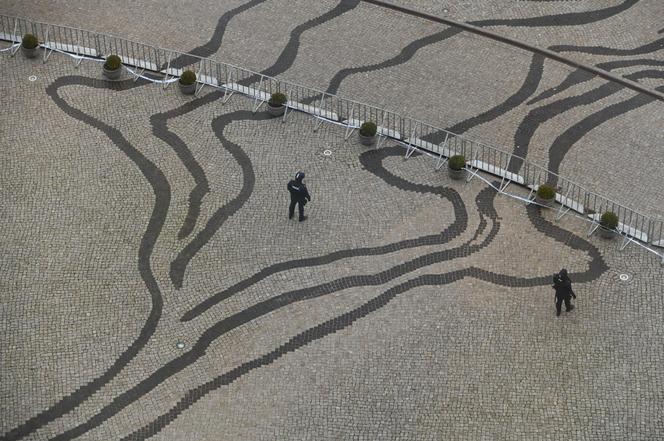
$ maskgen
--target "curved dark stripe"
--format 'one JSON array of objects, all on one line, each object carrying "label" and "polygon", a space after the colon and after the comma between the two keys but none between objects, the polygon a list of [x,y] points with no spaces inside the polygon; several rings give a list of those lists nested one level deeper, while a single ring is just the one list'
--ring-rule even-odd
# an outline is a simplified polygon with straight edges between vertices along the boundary
[{"label": "curved dark stripe", "polygon": [[[591,104],[615,93],[622,89],[621,85],[617,83],[606,83],[597,88],[580,95],[565,98],[531,110],[521,122],[515,134],[515,142],[514,155],[523,158],[527,156],[530,141],[539,127],[547,121],[571,109],[579,106]],[[662,73],[658,71],[641,71],[626,76],[626,78],[634,80],[649,77],[653,75],[658,76]],[[523,161],[517,157],[513,157],[508,166],[508,170],[514,173],[518,173],[521,167]]]},{"label": "curved dark stripe", "polygon": [[363,0],[363,1],[433,22],[440,23],[509,45],[535,53],[539,53],[551,59],[577,68],[581,68],[610,81],[615,82],[638,92],[648,94],[655,97],[659,100],[664,101],[664,95],[652,89],[606,72],[573,59],[565,57],[554,51],[529,44],[529,43],[496,33],[482,27],[488,25],[534,26],[565,25],[579,25],[597,21],[616,14],[630,7],[639,0],[633,0],[627,1],[618,6],[600,10],[525,19],[489,21],[478,21],[465,23],[452,20],[417,11],[393,4],[375,0]]},{"label": "curved dark stripe", "polygon": [[222,14],[212,35],[208,42],[191,50],[188,54],[184,54],[171,61],[171,67],[178,69],[198,62],[198,59],[187,55],[189,54],[201,57],[208,57],[216,53],[220,48],[225,31],[228,24],[233,17],[266,1],[267,0],[252,0]]},{"label": "curved dark stripe", "polygon": [[[568,75],[558,86],[546,90],[528,102],[527,104],[531,105],[567,90],[569,88],[595,78],[597,76],[587,72],[582,69],[578,69]],[[637,59],[633,60],[621,60],[602,63],[597,64],[596,67],[609,71],[619,68],[635,66],[664,66],[664,61],[660,60],[646,59]]]},{"label": "curved dark stripe", "polygon": [[586,53],[596,55],[611,55],[615,56],[634,55],[639,55],[651,53],[660,50],[664,49],[664,37],[655,41],[639,47],[631,49],[617,49],[598,46],[584,46],[562,45],[551,46],[549,49],[557,52],[575,52]]},{"label": "curved dark stripe", "polygon": [[300,43],[300,36],[306,31],[342,15],[356,8],[361,0],[341,0],[334,8],[318,17],[317,17],[295,27],[291,32],[289,41],[279,57],[276,63],[261,72],[265,75],[274,77],[284,72],[290,68],[294,62],[297,55]]},{"label": "curved dark stripe", "polygon": [[612,17],[634,6],[640,0],[627,0],[622,3],[611,7],[590,11],[568,13],[528,18],[514,19],[495,19],[475,21],[469,23],[478,26],[503,26],[522,27],[520,26],[533,27],[564,26],[575,26],[593,23]]},{"label": "curved dark stripe", "polygon": [[150,118],[153,135],[167,144],[173,149],[180,161],[185,167],[194,180],[195,184],[189,195],[188,210],[178,234],[178,239],[182,239],[188,236],[193,230],[197,222],[203,198],[209,191],[209,185],[204,171],[193,155],[184,141],[177,135],[168,129],[168,120],[181,116],[215,100],[222,96],[221,92],[216,91],[188,102],[181,106],[163,113],[154,114]]},{"label": "curved dark stripe", "polygon": [[[427,266],[440,261],[466,256],[480,249],[493,239],[498,230],[497,224],[482,244],[470,246],[466,245],[421,256],[374,275],[344,277],[339,279],[312,287],[290,291],[248,308],[241,312],[218,322],[205,331],[189,351],[163,365],[148,377],[120,395],[85,422],[55,437],[50,441],[59,441],[70,440],[81,435],[99,425],[154,389],[166,380],[194,363],[204,355],[207,349],[215,340],[229,331],[256,318],[293,303],[315,298],[346,289],[362,286],[378,286],[416,269],[422,266]],[[458,216],[453,224],[444,231],[445,241],[450,241],[464,231],[467,225],[467,214],[461,201],[459,206],[455,204],[455,212]],[[486,194],[495,196],[494,191],[487,191]]]},{"label": "curved dark stripe", "polygon": [[[588,116],[566,130],[555,139],[549,150],[549,170],[557,174],[559,171],[560,165],[567,153],[573,145],[589,132],[597,127],[613,118],[624,114],[657,100],[647,95],[639,94],[631,98],[608,106]],[[650,70],[650,77],[664,78],[664,72],[657,72],[656,76]],[[655,89],[659,91],[664,91],[664,85]],[[557,179],[553,179],[552,184],[556,184]]]},{"label": "curved dark stripe", "polygon": [[[170,410],[124,438],[123,441],[134,440],[143,440],[154,436],[200,399],[224,385],[228,385],[251,371],[270,364],[285,355],[324,337],[349,326],[386,305],[399,294],[406,292],[411,289],[424,286],[440,286],[458,281],[466,277],[471,277],[498,285],[512,287],[533,287],[550,285],[551,275],[526,279],[494,273],[474,267],[443,274],[432,274],[420,276],[393,287],[357,308],[311,328],[290,339],[284,344],[258,358],[245,363],[195,388],[189,390]],[[575,282],[588,282],[596,279],[608,269],[598,250],[587,241],[543,219],[540,207],[530,206],[527,210],[529,218],[539,231],[572,248],[587,251],[592,259],[586,272],[572,274]],[[497,216],[491,203],[490,207],[493,213],[488,215],[495,221]]]},{"label": "curved dark stripe", "polygon": [[133,81],[129,81],[109,83],[104,81],[78,76],[59,77],[46,88],[46,92],[60,109],[71,117],[103,132],[126,157],[131,160],[151,186],[155,197],[155,201],[149,222],[142,237],[138,253],[138,270],[151,296],[151,310],[138,336],[104,373],[79,388],[53,405],[2,436],[2,441],[12,441],[20,439],[34,432],[45,425],[73,410],[117,375],[136,355],[145,345],[153,334],[160,319],[163,305],[161,293],[152,271],[150,260],[154,246],[164,224],[170,204],[170,186],[162,171],[130,144],[120,131],[69,105],[59,94],[59,89],[64,86],[79,85],[102,89],[111,88],[115,90],[125,90],[134,86]]},{"label": "curved dark stripe", "polygon": [[402,147],[390,147],[379,150],[369,150],[360,155],[360,160],[364,168],[379,177],[386,183],[401,190],[423,194],[435,194],[450,201],[455,209],[455,222],[441,233],[429,235],[380,246],[341,250],[321,256],[280,262],[264,268],[258,272],[228,288],[213,295],[186,312],[182,317],[180,321],[189,321],[197,317],[224,300],[279,272],[300,268],[324,265],[346,258],[386,254],[405,249],[445,243],[450,230],[466,230],[467,215],[456,207],[462,207],[463,203],[458,193],[452,189],[440,186],[433,186],[412,183],[389,172],[382,166],[382,161],[389,156],[396,156],[402,154]]},{"label": "curved dark stripe", "polygon": [[[545,57],[539,54],[534,54],[530,66],[528,73],[521,87],[513,94],[501,103],[478,115],[462,121],[447,129],[447,131],[457,134],[462,134],[474,127],[491,121],[501,116],[515,108],[521,104],[537,90],[542,77]],[[438,131],[424,137],[422,139],[428,142],[439,144],[444,141],[446,134],[444,131]]]},{"label": "curved dark stripe", "polygon": [[236,197],[217,210],[211,217],[204,228],[182,249],[171,263],[170,268],[170,277],[174,285],[178,288],[182,287],[185,269],[192,258],[210,239],[227,219],[239,210],[249,198],[254,189],[255,177],[250,158],[238,145],[230,141],[225,137],[223,132],[226,126],[234,121],[247,120],[261,120],[270,119],[269,115],[262,113],[254,114],[246,109],[219,116],[212,121],[212,127],[217,137],[225,148],[231,154],[242,170],[243,179],[242,186]]},{"label": "curved dark stripe", "polygon": [[[527,18],[511,19],[497,19],[473,21],[467,23],[480,27],[497,26],[528,27],[569,26],[575,26],[592,23],[606,19],[618,14],[628,9],[636,4],[640,0],[626,0],[622,3],[615,6],[597,10]],[[433,15],[388,3],[384,1],[374,0],[362,0],[362,1],[382,7],[427,20],[434,21],[450,25],[450,21]]]},{"label": "curved dark stripe", "polygon": [[[209,188],[206,176],[184,142],[174,133],[168,130],[167,124],[168,120],[174,117],[181,116],[220,97],[220,92],[215,92],[200,99],[194,100],[181,107],[162,114],[154,115],[151,119],[154,134],[172,147],[194,179],[196,184],[190,193],[188,211],[182,226],[178,234],[179,239],[186,237],[192,232],[197,222],[203,197],[209,192]],[[275,63],[261,73],[271,76],[275,76],[291,67],[297,54],[301,34],[307,30],[339,16],[356,7],[360,0],[342,0],[336,7],[318,17],[298,26],[291,32],[289,41]],[[259,80],[260,76],[254,75],[239,82],[246,85],[251,84]],[[240,12],[239,8],[235,8],[235,13]],[[222,37],[218,36],[219,44]],[[227,22],[230,18],[223,19]]]},{"label": "curved dark stripe", "polygon": [[391,58],[378,63],[356,67],[343,69],[337,72],[331,80],[327,88],[326,93],[335,94],[338,90],[343,80],[350,75],[358,73],[367,72],[393,67],[404,63],[408,61],[415,55],[417,51],[426,46],[432,44],[442,41],[460,33],[461,29],[452,28],[448,28],[442,31],[414,41],[403,48],[399,54]]}]

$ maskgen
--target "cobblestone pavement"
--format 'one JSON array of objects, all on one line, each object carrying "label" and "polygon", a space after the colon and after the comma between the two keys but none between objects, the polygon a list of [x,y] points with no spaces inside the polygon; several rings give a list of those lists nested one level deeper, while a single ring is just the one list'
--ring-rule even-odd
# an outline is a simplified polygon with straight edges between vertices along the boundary
[{"label": "cobblestone pavement", "polygon": [[[523,155],[600,194],[652,217],[664,219],[664,205],[658,190],[664,185],[660,147],[664,142],[664,104],[660,100],[533,53],[412,14],[388,9],[390,4],[467,23],[553,51],[570,58],[631,79],[651,89],[664,89],[664,40],[663,31],[664,4],[657,0],[565,0],[558,1],[518,0],[458,1],[390,0],[383,2],[322,0],[317,2],[282,0],[262,0],[219,2],[200,0],[186,5],[170,2],[59,2],[9,0],[0,5],[0,12],[120,35],[155,45],[195,53],[295,81],[372,104],[379,105]],[[636,175],[642,185],[632,185]]]},{"label": "cobblestone pavement", "polygon": [[[611,439],[656,440],[664,434],[663,270],[657,258],[634,244],[619,252],[620,242],[586,236],[588,224],[569,215],[556,222],[554,213],[499,194],[478,176],[467,183],[453,181],[426,156],[417,154],[405,161],[402,147],[387,143],[380,149],[363,148],[353,137],[344,143],[344,128],[325,124],[316,133],[308,116],[292,113],[285,123],[251,111],[252,102],[238,95],[222,106],[220,92],[206,89],[196,98],[126,77],[116,83],[101,80],[99,62],[85,62],[78,68],[64,55],[54,54],[48,63],[0,54],[1,93],[3,109],[0,190],[3,206],[1,309],[4,340],[0,352],[0,439],[178,440],[489,439]],[[300,168],[313,195],[304,224],[287,219],[286,181]],[[576,310],[555,318],[551,274],[564,266],[569,269],[578,296]],[[509,188],[516,196],[527,196],[521,188]]]}]

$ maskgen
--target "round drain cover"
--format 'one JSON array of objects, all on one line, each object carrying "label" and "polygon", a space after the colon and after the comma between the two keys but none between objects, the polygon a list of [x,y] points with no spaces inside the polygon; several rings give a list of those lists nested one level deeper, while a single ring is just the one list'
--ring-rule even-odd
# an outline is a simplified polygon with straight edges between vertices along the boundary
[{"label": "round drain cover", "polygon": [[326,156],[331,156],[332,152],[331,150],[327,149],[325,150],[324,150],[323,154]]},{"label": "round drain cover", "polygon": [[37,80],[37,76],[33,75],[32,75],[28,77],[29,81],[33,82]]},{"label": "round drain cover", "polygon": [[176,347],[179,349],[183,349],[185,346],[186,345],[182,342],[178,342],[177,344],[176,342]]},{"label": "round drain cover", "polygon": [[625,281],[629,280],[630,276],[627,274],[623,274],[625,273],[621,274],[620,273],[619,277],[621,281]]}]

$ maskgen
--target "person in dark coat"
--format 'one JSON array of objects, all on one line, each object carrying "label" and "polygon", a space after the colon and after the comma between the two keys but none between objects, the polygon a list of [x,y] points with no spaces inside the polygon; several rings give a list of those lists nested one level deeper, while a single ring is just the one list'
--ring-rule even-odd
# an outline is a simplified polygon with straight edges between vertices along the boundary
[{"label": "person in dark coat", "polygon": [[554,275],[553,280],[553,287],[555,291],[556,311],[556,316],[559,316],[561,312],[561,307],[564,300],[567,313],[574,309],[574,305],[571,304],[571,298],[576,298],[576,296],[572,289],[571,280],[569,277],[566,269],[562,269],[558,274]]},{"label": "person in dark coat", "polygon": [[299,218],[300,223],[308,218],[304,215],[304,205],[312,199],[303,181],[305,173],[300,171],[296,173],[294,180],[289,181],[287,188],[290,194],[291,199],[289,207],[289,219],[292,219],[294,213],[295,205],[298,204]]}]

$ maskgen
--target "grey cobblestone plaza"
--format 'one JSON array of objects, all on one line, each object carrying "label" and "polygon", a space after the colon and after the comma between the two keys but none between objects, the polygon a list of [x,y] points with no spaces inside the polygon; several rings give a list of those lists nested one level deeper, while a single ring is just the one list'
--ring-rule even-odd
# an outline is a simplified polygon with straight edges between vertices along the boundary
[{"label": "grey cobblestone plaza", "polygon": [[[222,104],[223,92],[207,86],[195,97],[126,74],[118,81],[103,80],[99,61],[85,60],[77,68],[69,56],[53,52],[48,62],[1,51],[0,194],[2,205],[0,308],[0,440],[657,440],[664,439],[664,268],[659,257],[633,242],[620,251],[621,242],[588,235],[588,222],[570,214],[556,221],[557,213],[498,193],[482,179],[455,181],[420,152],[405,160],[403,146],[388,140],[380,148],[363,146],[341,126],[325,123],[315,132],[312,117],[293,111],[283,123],[238,93]],[[260,0],[219,2],[197,0],[184,9],[174,2],[8,1],[0,4],[0,13],[104,32],[227,62],[400,112],[506,148],[654,218],[663,217],[664,103],[658,98],[532,52],[377,2]],[[656,0],[466,1],[445,2],[390,0],[391,4],[481,27],[627,78],[655,91],[664,91],[664,5]],[[287,181],[302,169],[312,196],[305,223],[287,219]],[[577,297],[575,310],[556,317],[550,277],[563,267],[569,269]],[[514,184],[509,191],[525,199],[530,192]]]}]

